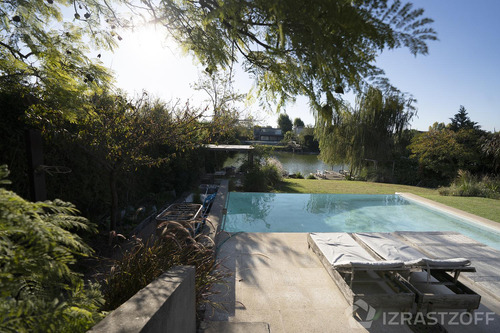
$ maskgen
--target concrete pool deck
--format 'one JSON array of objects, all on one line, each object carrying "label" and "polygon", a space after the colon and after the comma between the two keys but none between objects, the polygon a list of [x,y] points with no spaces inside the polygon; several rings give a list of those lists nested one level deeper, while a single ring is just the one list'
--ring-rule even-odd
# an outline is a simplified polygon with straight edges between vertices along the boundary
[{"label": "concrete pool deck", "polygon": [[[218,249],[218,257],[233,274],[227,281],[227,285],[218,285],[219,294],[211,299],[216,302],[220,302],[226,310],[207,309],[205,326],[206,332],[342,332],[349,331],[368,332],[413,332],[407,325],[386,325],[379,319],[372,322],[369,328],[363,327],[360,322],[352,317],[352,309],[315,254],[307,248],[307,233],[237,233],[231,235],[220,230],[228,189],[228,181],[223,179],[209,217],[210,225],[210,235],[216,238]],[[441,235],[434,233],[400,233],[402,237],[410,244],[424,250],[429,256],[449,254],[453,257],[462,256],[470,258],[477,271],[476,273],[462,273],[459,280],[482,296],[480,308],[474,313],[483,316],[483,321],[477,320],[478,325],[444,325],[449,332],[500,332],[500,252],[467,238],[460,239],[450,233]],[[484,314],[495,312],[494,320],[486,324],[484,320]],[[397,311],[400,309],[379,309],[385,311]]]},{"label": "concrete pool deck", "polygon": [[[233,274],[227,281],[227,285],[218,286],[220,293],[213,300],[222,304],[226,311],[208,309],[206,315],[207,331],[210,331],[210,321],[236,323],[259,323],[259,332],[267,330],[262,330],[262,323],[267,323],[271,332],[342,332],[346,331],[393,332],[413,332],[407,325],[389,325],[388,318],[383,316],[370,322],[371,327],[363,327],[362,322],[363,318],[353,319],[351,309],[341,292],[325,270],[317,256],[307,248],[307,233],[237,233],[220,237],[218,257]],[[482,296],[480,308],[475,312],[477,316],[476,325],[443,325],[450,332],[496,332],[500,330],[500,252],[478,243],[465,236],[447,232],[410,232],[398,234],[409,243],[421,249],[427,249],[430,256],[442,253],[451,253],[470,258],[478,272],[461,275],[461,281],[470,287]],[[376,309],[386,313],[399,311],[399,309]],[[487,324],[485,318],[486,312],[491,319]]]}]

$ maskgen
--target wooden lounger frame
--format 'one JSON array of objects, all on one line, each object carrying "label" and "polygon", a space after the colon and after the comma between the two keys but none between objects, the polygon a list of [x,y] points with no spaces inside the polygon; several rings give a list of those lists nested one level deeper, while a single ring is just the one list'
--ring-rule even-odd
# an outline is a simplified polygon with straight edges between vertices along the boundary
[{"label": "wooden lounger frame", "polygon": [[[411,280],[411,274],[409,278],[409,286],[416,295],[417,310],[425,310],[428,312],[438,309],[465,309],[470,313],[479,307],[481,299],[481,296],[456,279],[459,277],[455,270],[455,276],[452,276],[448,273],[450,269],[445,269],[433,268],[428,271],[424,269],[429,274],[438,282],[416,282]],[[419,289],[419,285],[430,285],[445,286],[454,293],[452,294],[434,293],[424,292]]]},{"label": "wooden lounger frame", "polygon": [[[412,266],[407,274],[403,275],[404,279],[408,284],[408,286],[416,296],[417,311],[425,311],[429,312],[438,309],[465,309],[470,312],[478,308],[480,304],[481,296],[463,284],[458,279],[461,272],[476,272],[476,268],[471,266],[456,268],[458,267],[439,267],[435,266],[431,267],[417,266]],[[419,285],[439,285],[447,288],[454,293],[452,294],[434,293],[424,292],[419,289]],[[352,234],[353,238],[366,250],[375,258],[379,260],[385,260],[376,252],[354,234]],[[427,281],[423,282],[412,281],[412,273],[425,271],[428,275]],[[431,277],[438,281],[430,281],[430,277]],[[453,276],[448,273],[451,272]]]},{"label": "wooden lounger frame", "polygon": [[[408,311],[412,309],[415,301],[415,294],[400,275],[393,273],[398,270],[393,268],[371,270],[368,268],[355,270],[342,268],[336,269],[331,264],[326,258],[309,234],[308,237],[308,246],[313,252],[317,254],[321,262],[329,274],[341,291],[348,303],[354,308],[354,303],[359,300],[362,300],[373,307],[397,308],[403,311]],[[394,293],[354,293],[353,288],[354,284],[359,283],[371,283],[369,282],[386,284]],[[361,271],[370,271],[376,273],[377,277],[368,279],[359,279],[355,278],[355,273]]]}]

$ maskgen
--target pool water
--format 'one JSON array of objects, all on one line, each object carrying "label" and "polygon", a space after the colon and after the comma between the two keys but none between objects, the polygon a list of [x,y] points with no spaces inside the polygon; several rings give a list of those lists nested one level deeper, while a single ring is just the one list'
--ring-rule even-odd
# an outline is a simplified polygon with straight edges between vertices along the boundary
[{"label": "pool water", "polygon": [[258,193],[230,192],[226,203],[227,211],[224,221],[223,229],[228,232],[382,232],[405,231],[457,231],[487,245],[500,250],[500,234],[490,229],[459,218],[407,200],[398,195],[321,194],[292,194]]}]

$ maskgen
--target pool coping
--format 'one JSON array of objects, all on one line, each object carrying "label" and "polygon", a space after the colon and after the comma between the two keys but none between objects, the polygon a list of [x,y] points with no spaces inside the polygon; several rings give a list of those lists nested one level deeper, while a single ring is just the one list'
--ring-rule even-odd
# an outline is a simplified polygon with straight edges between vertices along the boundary
[{"label": "pool coping", "polygon": [[492,229],[495,231],[500,233],[500,223],[481,217],[471,213],[466,212],[462,210],[448,206],[444,204],[410,193],[404,192],[396,192],[395,194],[400,196],[407,200],[419,203],[430,207],[437,210],[457,217],[467,221],[471,223],[474,223],[486,228]]}]

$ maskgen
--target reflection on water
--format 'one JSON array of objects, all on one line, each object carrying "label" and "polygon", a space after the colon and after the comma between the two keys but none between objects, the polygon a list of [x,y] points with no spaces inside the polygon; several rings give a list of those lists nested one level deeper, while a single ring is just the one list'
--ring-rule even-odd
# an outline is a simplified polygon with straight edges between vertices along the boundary
[{"label": "reflection on water", "polygon": [[424,206],[409,202],[397,195],[320,194],[299,194],[251,193],[231,192],[228,201],[224,229],[229,232],[382,232],[405,231],[456,231],[500,250],[500,234],[467,222]]},{"label": "reflection on water", "polygon": [[[275,152],[271,155],[278,159],[286,171],[290,174],[299,172],[303,175],[307,175],[310,173],[316,173],[317,170],[333,170],[338,171],[343,168],[340,165],[332,166],[327,165],[318,159],[318,155],[314,154],[301,154],[286,152]],[[235,157],[227,159],[224,164],[224,167],[231,166],[239,167],[246,159],[246,154],[236,154]]]},{"label": "reflection on water", "polygon": [[255,227],[255,223],[264,225],[266,229],[271,230],[271,224],[266,220],[270,212],[272,203],[276,194],[272,193],[245,193],[246,195],[242,196],[232,192],[229,195],[229,199],[232,203],[230,212],[228,207],[228,214],[230,214],[241,217],[243,223],[251,227]]}]

